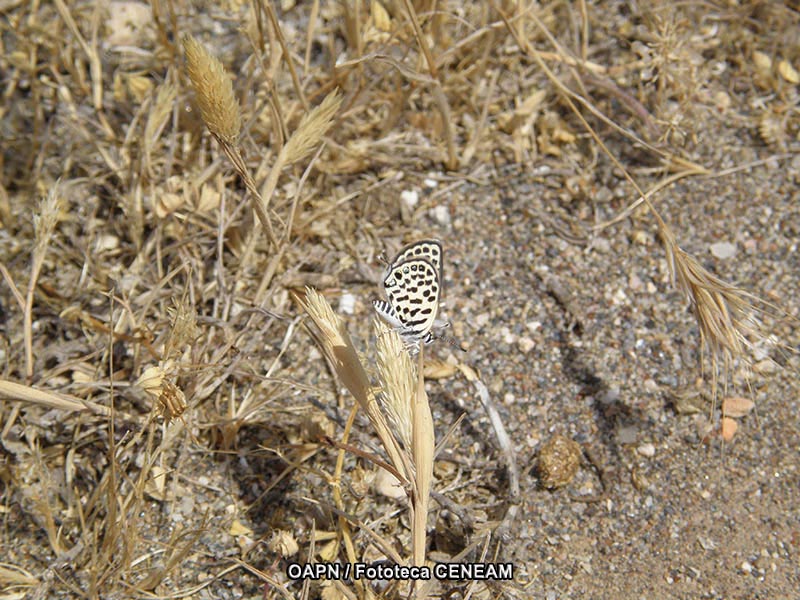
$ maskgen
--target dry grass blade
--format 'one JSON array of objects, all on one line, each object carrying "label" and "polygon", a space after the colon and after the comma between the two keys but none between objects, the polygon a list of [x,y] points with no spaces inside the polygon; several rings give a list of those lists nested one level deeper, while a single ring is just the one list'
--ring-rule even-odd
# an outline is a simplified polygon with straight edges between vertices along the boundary
[{"label": "dry grass blade", "polygon": [[335,91],[325,97],[320,104],[302,118],[297,128],[283,149],[284,159],[280,161],[282,166],[288,166],[306,158],[322,140],[323,137],[333,125],[333,120],[341,104],[342,99],[339,93]]},{"label": "dry grass blade", "polygon": [[0,396],[11,401],[21,401],[67,411],[83,411],[88,410],[100,415],[110,415],[110,410],[106,407],[95,403],[62,393],[42,390],[5,380],[0,380]]}]

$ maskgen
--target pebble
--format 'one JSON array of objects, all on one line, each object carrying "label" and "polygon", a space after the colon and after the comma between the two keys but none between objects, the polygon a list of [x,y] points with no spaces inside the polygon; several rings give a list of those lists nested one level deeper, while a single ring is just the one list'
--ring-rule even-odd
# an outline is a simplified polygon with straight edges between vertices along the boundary
[{"label": "pebble", "polygon": [[431,214],[434,220],[441,225],[445,226],[450,224],[451,221],[450,214],[448,207],[443,205],[439,205],[432,209]]},{"label": "pebble", "polygon": [[339,302],[339,311],[344,314],[353,315],[355,307],[356,301],[356,297],[352,293],[346,292],[341,295]]},{"label": "pebble", "polygon": [[530,337],[524,336],[519,338],[518,343],[519,350],[523,353],[527,353],[531,351],[535,346],[535,342]]},{"label": "pebble", "polygon": [[404,204],[404,205],[410,209],[414,208],[419,202],[419,193],[415,190],[403,190],[400,195],[401,200]]},{"label": "pebble", "polygon": [[710,248],[711,254],[715,257],[721,259],[725,259],[733,257],[736,253],[736,246],[729,242],[718,242],[711,245]]},{"label": "pebble", "polygon": [[655,456],[656,450],[655,446],[651,443],[645,443],[637,448],[637,452],[641,455],[645,457],[651,458]]},{"label": "pebble", "polygon": [[637,427],[633,426],[629,426],[625,427],[620,427],[617,432],[617,442],[621,444],[631,444],[635,442],[639,431]]}]

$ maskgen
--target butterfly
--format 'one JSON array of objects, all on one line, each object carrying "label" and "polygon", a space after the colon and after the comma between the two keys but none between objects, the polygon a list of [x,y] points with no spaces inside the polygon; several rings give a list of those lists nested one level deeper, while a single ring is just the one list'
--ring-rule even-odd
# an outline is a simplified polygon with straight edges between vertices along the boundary
[{"label": "butterfly", "polygon": [[442,336],[433,333],[432,328],[440,329],[450,325],[437,319],[442,277],[442,246],[438,240],[422,240],[404,247],[389,264],[383,279],[383,286],[389,301],[374,301],[373,306],[381,318],[398,331],[405,344],[414,355],[418,352],[420,342],[427,345]]}]

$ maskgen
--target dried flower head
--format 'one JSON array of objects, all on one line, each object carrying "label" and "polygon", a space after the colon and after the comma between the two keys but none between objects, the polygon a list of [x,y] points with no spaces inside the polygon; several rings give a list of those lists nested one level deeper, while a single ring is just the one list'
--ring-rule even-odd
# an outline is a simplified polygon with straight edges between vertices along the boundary
[{"label": "dried flower head", "polygon": [[209,53],[195,38],[188,36],[184,40],[184,48],[188,73],[196,94],[197,103],[203,120],[211,133],[227,143],[234,143],[240,131],[241,125],[240,107],[235,97],[231,80],[220,61]]}]

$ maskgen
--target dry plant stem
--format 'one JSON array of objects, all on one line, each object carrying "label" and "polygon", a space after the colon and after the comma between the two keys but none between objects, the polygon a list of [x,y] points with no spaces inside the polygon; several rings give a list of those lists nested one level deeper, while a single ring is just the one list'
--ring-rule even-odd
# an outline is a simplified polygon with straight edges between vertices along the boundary
[{"label": "dry plant stem", "polygon": [[295,90],[305,111],[309,112],[309,106],[306,98],[291,56],[291,52],[287,45],[271,1],[269,0],[261,0],[261,4],[268,17],[277,37],[282,50],[284,59],[289,70]]},{"label": "dry plant stem", "polygon": [[671,175],[665,178],[660,181],[643,195],[628,206],[620,213],[612,219],[600,224],[594,225],[591,229],[597,232],[603,230],[620,222],[625,219],[631,214],[643,203],[650,200],[654,195],[678,181],[686,177],[707,174],[707,170],[703,168],[694,170],[685,170]]},{"label": "dry plant stem", "polygon": [[250,194],[253,208],[258,218],[265,230],[273,247],[277,249],[279,247],[275,233],[270,219],[267,214],[268,203],[264,201],[254,181],[238,148],[220,137],[215,135],[215,137],[228,158],[230,159],[235,169],[242,179],[246,187]]},{"label": "dry plant stem", "polygon": [[399,565],[407,564],[387,540],[371,529],[369,525],[352,515],[342,511],[335,507],[321,502],[315,498],[303,497],[302,499],[310,504],[326,508],[339,516],[343,516],[371,539],[386,555],[390,559]]},{"label": "dry plant stem", "polygon": [[20,401],[68,411],[89,411],[100,416],[111,416],[109,408],[95,403],[62,393],[37,389],[24,385],[5,380],[0,380],[0,396],[10,401]]},{"label": "dry plant stem", "polygon": [[423,361],[424,347],[420,345],[417,368],[417,387],[413,399],[412,411],[413,423],[412,444],[413,460],[415,467],[415,478],[414,495],[412,499],[413,508],[412,527],[412,559],[414,565],[421,566],[425,565],[426,532],[428,511],[433,474],[434,440],[434,426],[427,395],[424,388]]},{"label": "dry plant stem", "polygon": [[431,75],[432,85],[432,96],[438,107],[441,114],[445,140],[448,154],[446,163],[446,167],[450,170],[458,169],[458,161],[454,134],[451,123],[452,119],[449,105],[440,80],[437,67],[426,42],[415,11],[410,0],[404,0],[405,7],[412,24],[417,43],[426,60]]},{"label": "dry plant stem", "polygon": [[[697,261],[678,246],[674,233],[633,178],[588,123],[572,101],[572,94],[546,65],[537,51],[527,43],[515,36],[517,43],[531,55],[550,80],[562,93],[563,99],[590,135],[637,192],[655,219],[667,257],[667,261],[673,285],[687,296],[701,332],[702,345],[709,344],[712,363],[717,366],[719,358],[723,356],[726,373],[733,358],[744,356],[744,349],[749,345],[748,336],[761,337],[760,324],[752,315],[755,311],[754,296],[719,279],[702,267]],[[532,12],[531,17],[546,36],[553,38],[544,26]],[[695,165],[705,175],[709,171]],[[687,165],[686,161],[677,160],[681,165]],[[515,34],[509,23],[508,30]],[[506,23],[506,17],[498,10]]]},{"label": "dry plant stem", "polygon": [[[495,7],[520,48],[533,57],[542,68],[548,78],[567,100],[571,98],[578,102],[604,123],[626,137],[657,155],[682,163],[686,162],[666,153],[661,149],[656,147],[642,139],[631,131],[622,127],[605,115],[587,100],[564,85],[546,65],[544,59],[553,59],[560,57],[559,61],[570,66],[575,65],[585,69],[590,72],[598,72],[587,65],[581,63],[577,60],[565,54],[560,55],[541,51],[533,49],[527,41],[519,37],[502,11]],[[560,50],[560,46],[553,36],[535,15],[531,13],[531,17],[554,46]],[[569,106],[578,116],[581,121],[585,122],[572,103],[568,102]],[[580,81],[578,74],[574,72],[574,77]],[[594,131],[589,128],[590,135]],[[584,125],[588,128],[588,124]]]},{"label": "dry plant stem", "polygon": [[510,535],[520,507],[520,485],[519,474],[513,444],[505,428],[499,413],[492,402],[487,387],[477,378],[473,383],[476,388],[479,397],[488,415],[496,436],[499,445],[505,459],[509,483],[509,507],[501,524],[497,529],[498,537],[503,540]]},{"label": "dry plant stem", "polygon": [[[94,38],[95,46],[90,46],[88,42],[83,38],[81,32],[63,0],[55,0],[56,9],[79,44],[89,60],[92,83],[92,90],[93,106],[98,112],[102,110],[103,106],[103,80],[102,76],[103,72],[100,58],[96,48],[96,40]],[[106,133],[110,133],[111,129],[106,129]]]},{"label": "dry plant stem", "polygon": [[[346,451],[341,447],[338,454],[333,478],[331,482],[334,502],[340,511],[344,512],[345,508],[341,493],[341,483]],[[356,563],[356,556],[351,533],[347,520],[343,517],[339,515],[339,531],[341,532],[348,558],[351,564]],[[342,443],[346,444],[357,413],[357,407],[353,406],[348,417],[342,436]]]},{"label": "dry plant stem", "polygon": [[[534,59],[548,78],[562,94],[564,100],[590,135],[633,187],[644,201],[653,214],[660,229],[664,231],[669,231],[667,224],[649,201],[645,193],[615,156],[600,138],[592,127],[588,123],[572,101],[575,94],[565,86],[546,64],[538,52],[525,40],[520,39],[501,10],[495,6],[495,8],[506,22],[508,28],[521,48]],[[555,46],[559,47],[547,29],[532,12],[531,17],[542,32]],[[659,154],[663,153],[642,141],[636,138],[642,144],[652,149]],[[588,103],[584,105],[589,107]]]}]

